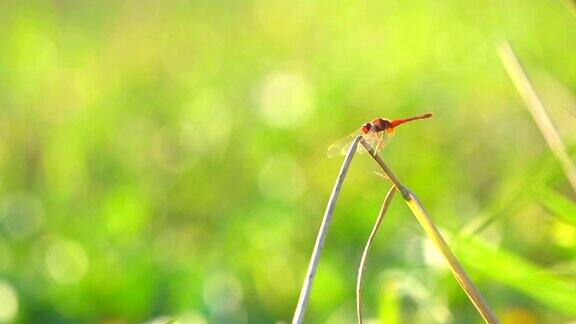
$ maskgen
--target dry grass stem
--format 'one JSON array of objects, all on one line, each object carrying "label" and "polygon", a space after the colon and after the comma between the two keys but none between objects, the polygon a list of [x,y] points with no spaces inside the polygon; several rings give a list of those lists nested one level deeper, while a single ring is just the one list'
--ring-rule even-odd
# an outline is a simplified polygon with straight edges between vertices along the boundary
[{"label": "dry grass stem", "polygon": [[388,208],[396,191],[396,187],[392,186],[389,190],[386,196],[378,216],[374,225],[368,239],[363,251],[358,270],[357,279],[356,291],[357,313],[358,320],[360,324],[363,324],[362,317],[362,311],[361,288],[362,278],[365,268],[365,263],[373,241],[377,233]]},{"label": "dry grass stem", "polygon": [[500,323],[472,281],[466,273],[441,235],[431,220],[428,214],[416,196],[410,191],[404,187],[384,162],[379,155],[375,154],[373,148],[362,139],[361,143],[375,161],[382,169],[402,194],[403,197],[416,218],[428,236],[447,261],[451,271],[456,280],[465,292],[482,317],[488,323]]},{"label": "dry grass stem", "polygon": [[572,13],[576,15],[576,0],[563,0],[563,2],[569,9]]},{"label": "dry grass stem", "polygon": [[542,102],[536,93],[515,54],[513,50],[508,42],[504,42],[498,48],[498,53],[503,64],[514,84],[546,141],[550,149],[560,163],[570,184],[576,193],[576,167],[570,158],[560,137],[547,114]]},{"label": "dry grass stem", "polygon": [[315,243],[310,261],[307,270],[306,275],[300,294],[297,306],[292,321],[293,324],[300,324],[303,320],[307,306],[314,278],[325,239],[334,210],[336,202],[349,167],[356,150],[358,144],[362,137],[358,136],[354,140],[344,160],[330,196]]}]

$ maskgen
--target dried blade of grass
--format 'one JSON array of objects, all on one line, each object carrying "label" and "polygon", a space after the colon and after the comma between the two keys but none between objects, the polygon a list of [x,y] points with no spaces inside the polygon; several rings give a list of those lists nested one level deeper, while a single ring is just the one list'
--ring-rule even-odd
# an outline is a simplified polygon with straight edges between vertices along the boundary
[{"label": "dried blade of grass", "polygon": [[402,195],[410,209],[428,236],[447,261],[450,269],[456,280],[465,292],[475,307],[483,318],[488,323],[500,323],[470,278],[466,273],[441,235],[433,223],[428,214],[416,196],[402,185],[398,179],[380,157],[369,144],[362,140],[361,143],[375,161],[382,169],[402,194]]},{"label": "dried blade of grass", "polygon": [[569,9],[572,13],[576,15],[576,0],[563,0],[563,2]]},{"label": "dried blade of grass", "polygon": [[362,315],[361,285],[363,273],[365,269],[365,263],[373,241],[377,233],[382,221],[396,191],[396,187],[392,186],[389,190],[386,196],[378,216],[367,241],[366,245],[365,245],[358,270],[357,279],[356,291],[357,313],[358,320],[360,324],[363,324]]},{"label": "dried blade of grass", "polygon": [[361,136],[357,136],[354,140],[344,160],[330,196],[315,243],[313,251],[307,270],[306,275],[300,294],[297,306],[292,321],[293,324],[300,324],[303,320],[307,306],[314,278],[318,264],[320,255],[334,210],[337,199],[347,172],[359,142],[362,138]]},{"label": "dried blade of grass", "polygon": [[498,53],[505,68],[520,95],[525,103],[528,110],[532,116],[552,152],[559,161],[570,184],[576,194],[576,167],[570,158],[562,141],[559,135],[546,112],[542,102],[536,93],[509,43],[505,40],[498,48]]}]

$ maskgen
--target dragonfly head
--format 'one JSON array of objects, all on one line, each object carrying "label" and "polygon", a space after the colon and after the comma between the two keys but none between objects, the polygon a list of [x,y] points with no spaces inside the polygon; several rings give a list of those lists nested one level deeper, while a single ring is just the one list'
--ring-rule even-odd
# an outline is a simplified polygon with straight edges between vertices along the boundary
[{"label": "dragonfly head", "polygon": [[368,122],[364,124],[363,125],[361,129],[361,131],[365,134],[367,134],[372,128],[372,124]]}]

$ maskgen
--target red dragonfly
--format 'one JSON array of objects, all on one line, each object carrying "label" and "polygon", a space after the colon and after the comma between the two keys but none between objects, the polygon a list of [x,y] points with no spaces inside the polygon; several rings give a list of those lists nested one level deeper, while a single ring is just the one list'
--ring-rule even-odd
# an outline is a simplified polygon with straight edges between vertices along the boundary
[{"label": "red dragonfly", "polygon": [[[364,139],[374,150],[376,154],[385,146],[394,134],[396,127],[404,123],[415,120],[429,118],[433,116],[432,112],[423,115],[402,119],[396,119],[392,120],[380,118],[375,119],[371,122],[364,123],[361,128],[333,144],[329,146],[327,153],[328,157],[333,157],[339,155],[346,155],[352,143],[354,138],[361,135]],[[366,152],[362,145],[358,145],[357,152],[362,153]]]}]

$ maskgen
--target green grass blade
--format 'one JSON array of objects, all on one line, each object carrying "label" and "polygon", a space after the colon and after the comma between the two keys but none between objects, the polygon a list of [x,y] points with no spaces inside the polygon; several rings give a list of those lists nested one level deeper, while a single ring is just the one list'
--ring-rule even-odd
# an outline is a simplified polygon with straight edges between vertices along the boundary
[{"label": "green grass blade", "polygon": [[517,290],[550,309],[572,316],[576,316],[576,286],[570,285],[558,276],[545,271],[539,266],[499,247],[495,248],[477,239],[472,239],[462,243],[458,250],[460,258],[465,265],[484,277],[492,279]]},{"label": "green grass blade", "polygon": [[549,188],[541,188],[536,192],[536,197],[541,203],[545,207],[552,213],[560,217],[571,224],[576,225],[576,204],[555,191]]}]

